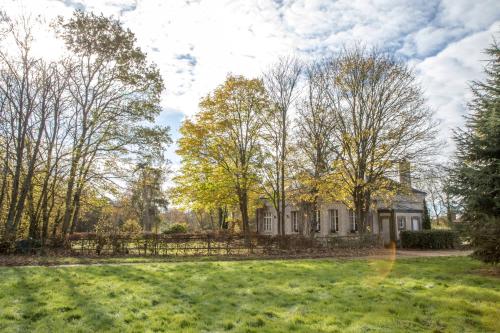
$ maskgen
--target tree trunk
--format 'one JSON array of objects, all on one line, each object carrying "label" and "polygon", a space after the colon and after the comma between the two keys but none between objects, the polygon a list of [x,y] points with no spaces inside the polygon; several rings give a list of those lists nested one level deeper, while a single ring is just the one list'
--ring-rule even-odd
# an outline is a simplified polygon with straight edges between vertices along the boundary
[{"label": "tree trunk", "polygon": [[367,174],[365,146],[361,143],[361,151],[358,157],[359,161],[357,167],[356,177],[356,181],[353,192],[354,212],[357,225],[358,232],[362,234],[366,233],[367,229],[367,216],[369,205],[366,201],[370,199],[370,194],[366,187],[366,172]]},{"label": "tree trunk", "polygon": [[227,208],[219,207],[218,210],[218,223],[219,229],[227,229],[227,225],[226,221],[227,217]]},{"label": "tree trunk", "polygon": [[56,215],[55,220],[54,218],[54,223],[51,234],[52,239],[54,239],[56,238],[57,228],[62,221],[60,215],[62,210],[58,209]]},{"label": "tree trunk", "polygon": [[42,222],[41,235],[41,239],[42,249],[45,245],[48,234],[49,215],[48,202],[48,194],[46,190],[42,195],[42,202],[41,206],[42,212]]},{"label": "tree trunk", "polygon": [[358,231],[361,233],[366,233],[366,224],[367,212],[365,204],[366,195],[362,186],[358,185],[354,189],[352,196],[353,196],[354,210],[355,221],[356,221]]},{"label": "tree trunk", "polygon": [[27,197],[28,205],[29,224],[28,231],[28,238],[35,239],[39,239],[39,228],[36,209],[35,208],[33,192],[33,187],[31,186],[29,190],[29,193]]},{"label": "tree trunk", "polygon": [[[76,175],[77,164],[76,155],[72,159],[71,167],[67,185],[66,193],[65,198],[65,207],[64,214],[62,222],[62,228],[61,233],[63,238],[66,235],[70,225],[72,210],[72,198],[74,194],[74,186]],[[79,154],[77,151],[75,154]]]},{"label": "tree trunk", "polygon": [[282,231],[282,235],[285,235],[285,228],[286,206],[285,183],[285,172],[286,150],[285,152],[286,146],[286,140],[287,136],[286,129],[286,108],[281,113],[282,117],[281,122],[282,129],[281,146],[281,152],[280,161],[281,165],[280,174],[281,181],[279,185],[280,186],[281,202],[281,215]]},{"label": "tree trunk", "polygon": [[81,188],[80,187],[76,192],[74,198],[74,207],[71,220],[70,233],[71,234],[73,233],[77,225],[80,211],[81,190]]},{"label": "tree trunk", "polygon": [[[16,208],[14,220],[14,228],[17,229],[17,227],[20,223],[22,217],[27,196],[29,191],[32,190],[32,183],[37,159],[45,127],[46,115],[46,109],[45,100],[42,104],[42,114],[35,144],[33,151],[28,150],[29,159],[28,170],[23,183]],[[28,149],[32,146],[28,145]]]},{"label": "tree trunk", "polygon": [[[3,211],[4,202],[7,190],[8,179],[9,163],[8,165],[9,155],[9,145],[7,145],[6,148],[4,159],[4,163],[2,173],[2,182],[0,190],[0,212],[4,212]],[[0,213],[0,221],[1,223],[1,218],[2,216]]]},{"label": "tree trunk", "polygon": [[13,179],[11,192],[10,199],[10,203],[6,220],[6,225],[5,234],[6,238],[11,239],[15,238],[16,231],[16,227],[14,224],[14,220],[19,191],[20,183],[22,162],[24,146],[24,142],[19,142],[16,153],[16,165]]},{"label": "tree trunk", "polygon": [[248,195],[246,191],[239,189],[238,190],[239,204],[242,221],[242,225],[243,231],[245,238],[245,243],[248,245],[250,242],[250,228],[249,224],[248,205]]}]

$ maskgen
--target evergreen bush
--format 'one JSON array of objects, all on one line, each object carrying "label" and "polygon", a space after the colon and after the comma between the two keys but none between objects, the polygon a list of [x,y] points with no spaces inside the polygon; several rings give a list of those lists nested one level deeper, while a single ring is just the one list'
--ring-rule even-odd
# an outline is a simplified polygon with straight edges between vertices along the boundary
[{"label": "evergreen bush", "polygon": [[187,233],[187,228],[185,224],[176,223],[176,224],[171,225],[167,230],[163,231],[163,234],[174,234]]}]

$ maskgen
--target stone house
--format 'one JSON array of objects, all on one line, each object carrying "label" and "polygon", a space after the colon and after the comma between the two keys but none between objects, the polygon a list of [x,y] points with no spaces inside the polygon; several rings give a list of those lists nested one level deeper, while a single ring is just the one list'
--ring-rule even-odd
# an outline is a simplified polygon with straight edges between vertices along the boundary
[{"label": "stone house", "polygon": [[[412,188],[409,176],[400,176],[400,183],[405,182],[410,191],[396,194],[390,204],[385,204],[381,201],[374,200],[371,209],[368,214],[368,226],[369,232],[381,236],[386,244],[392,241],[397,242],[400,237],[400,232],[404,230],[422,230],[423,211],[425,192]],[[287,204],[285,211],[285,235],[303,234],[321,237],[330,237],[356,235],[358,232],[358,228],[355,213],[344,204],[340,202],[332,202],[319,200],[318,209],[311,214],[304,210],[302,205]],[[278,235],[277,215],[276,210],[267,200],[263,199],[262,204],[256,211],[256,232],[264,235]]]}]

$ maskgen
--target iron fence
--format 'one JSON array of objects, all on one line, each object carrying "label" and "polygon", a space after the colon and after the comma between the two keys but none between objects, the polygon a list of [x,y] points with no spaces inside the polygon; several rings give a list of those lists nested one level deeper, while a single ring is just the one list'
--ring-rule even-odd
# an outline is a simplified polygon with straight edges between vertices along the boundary
[{"label": "iron fence", "polygon": [[240,234],[178,234],[174,235],[152,234],[147,234],[136,236],[120,234],[103,236],[96,234],[87,233],[83,234],[71,234],[66,241],[66,247],[74,255],[124,255],[179,256],[232,256],[245,255],[292,254],[312,252],[326,252],[341,248],[346,249],[377,248],[382,247],[383,241],[376,235],[335,236],[327,237],[310,237],[294,235],[280,236],[270,236],[253,234],[246,237]]}]

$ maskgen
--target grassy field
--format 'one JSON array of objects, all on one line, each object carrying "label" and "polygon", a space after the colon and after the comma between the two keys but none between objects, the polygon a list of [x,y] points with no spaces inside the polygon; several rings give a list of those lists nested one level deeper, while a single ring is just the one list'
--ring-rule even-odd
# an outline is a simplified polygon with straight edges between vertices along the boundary
[{"label": "grassy field", "polygon": [[485,266],[467,257],[403,259],[396,262],[380,260],[361,260],[339,261],[322,259],[315,260],[173,263],[156,263],[115,266],[60,267],[54,268],[36,267],[0,268],[0,332],[226,332],[482,332],[500,332],[500,282],[498,277],[486,276],[479,273]]}]

